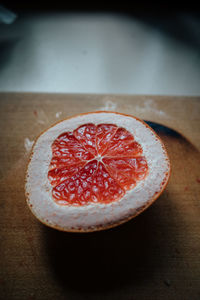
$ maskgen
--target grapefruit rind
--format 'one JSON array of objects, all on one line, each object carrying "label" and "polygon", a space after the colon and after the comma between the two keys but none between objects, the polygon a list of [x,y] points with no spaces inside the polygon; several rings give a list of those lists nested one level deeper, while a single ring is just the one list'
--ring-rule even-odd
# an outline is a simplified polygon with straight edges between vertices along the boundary
[{"label": "grapefruit rind", "polygon": [[[54,125],[39,136],[32,149],[31,155],[27,170],[25,187],[27,202],[32,212],[40,221],[48,226],[64,231],[85,232],[100,230],[116,226],[136,216],[157,199],[166,186],[170,175],[170,162],[164,145],[160,139],[152,129],[144,122],[132,116],[111,112],[94,112],[80,115],[64,120]],[[58,136],[64,132],[71,131],[86,123],[92,123],[96,125],[103,123],[111,123],[126,129],[133,135],[135,139],[141,146],[148,165],[148,174],[143,180],[139,181],[133,189],[126,192],[120,200],[106,204],[104,203],[92,203],[85,206],[70,206],[58,205],[52,198],[52,187],[48,179],[49,164],[52,157],[51,145]]]}]

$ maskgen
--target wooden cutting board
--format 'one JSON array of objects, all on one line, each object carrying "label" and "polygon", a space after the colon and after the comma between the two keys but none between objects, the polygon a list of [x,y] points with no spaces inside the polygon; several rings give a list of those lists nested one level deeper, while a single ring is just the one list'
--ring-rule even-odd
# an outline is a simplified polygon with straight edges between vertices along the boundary
[{"label": "wooden cutting board", "polygon": [[[0,162],[0,299],[113,299],[153,299],[200,300],[200,133],[200,98],[187,97],[91,95],[38,94],[0,93],[0,139],[1,143]],[[121,226],[102,232],[83,234],[64,233],[48,228],[41,224],[33,217],[26,204],[24,194],[24,174],[31,146],[37,135],[54,123],[71,115],[93,110],[111,110],[131,114],[148,121],[163,140],[168,150],[172,165],[172,175],[168,186],[164,193],[154,204],[138,217]]]}]

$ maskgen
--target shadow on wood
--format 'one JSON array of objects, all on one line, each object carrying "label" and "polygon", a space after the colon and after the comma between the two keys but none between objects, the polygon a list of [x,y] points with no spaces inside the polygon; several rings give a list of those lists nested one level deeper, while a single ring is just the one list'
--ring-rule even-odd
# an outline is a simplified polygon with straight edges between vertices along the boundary
[{"label": "shadow on wood", "polygon": [[[46,249],[54,276],[64,287],[87,292],[105,292],[105,290],[121,289],[123,285],[137,285],[149,279],[157,268],[161,268],[163,263],[162,259],[163,253],[166,249],[164,244],[159,242],[159,237],[162,233],[163,238],[165,237],[167,244],[168,234],[165,227],[162,223],[162,214],[154,207],[143,213],[142,215],[131,221],[118,227],[104,231],[92,233],[78,234],[60,232],[43,226],[46,243]],[[155,253],[160,253],[159,259],[155,260]],[[160,197],[159,201],[164,201]]]},{"label": "shadow on wood", "polygon": [[[196,253],[196,248],[191,250],[196,241],[197,227],[195,221],[198,217],[196,199],[191,195],[190,187],[198,188],[196,177],[198,173],[197,161],[199,161],[199,151],[180,134],[169,128],[152,122],[147,122],[163,140],[169,153],[172,165],[172,175],[168,187],[156,202],[139,216],[123,225],[106,231],[83,234],[64,233],[43,226],[43,238],[45,250],[49,263],[49,270],[56,281],[66,292],[70,290],[79,295],[85,294],[92,299],[96,296],[101,297],[112,294],[114,298],[116,294],[119,299],[125,299],[131,295],[137,295],[138,299],[146,299],[146,295],[156,287],[162,295],[165,294],[165,299],[173,298],[175,295],[192,297],[197,295],[197,288],[195,277],[188,273],[188,267],[193,271],[196,267],[196,262],[190,259],[192,253]],[[189,171],[190,177],[186,176]],[[189,185],[186,190],[185,184]],[[182,282],[188,283],[183,286]]]}]

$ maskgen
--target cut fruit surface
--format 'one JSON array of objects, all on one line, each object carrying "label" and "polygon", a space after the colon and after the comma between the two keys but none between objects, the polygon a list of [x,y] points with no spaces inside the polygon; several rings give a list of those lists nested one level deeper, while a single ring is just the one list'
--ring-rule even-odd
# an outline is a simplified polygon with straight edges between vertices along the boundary
[{"label": "cut fruit surface", "polygon": [[137,181],[144,179],[147,174],[148,170],[146,159],[143,157],[128,158],[124,157],[120,158],[109,158],[106,157],[102,159],[107,168],[107,169],[111,175],[125,190],[129,190],[133,188],[136,184]]},{"label": "cut fruit surface", "polygon": [[55,201],[59,204],[84,205],[93,202],[107,203],[118,200],[123,197],[125,190],[131,189],[135,186],[137,181],[144,179],[148,170],[148,166],[145,157],[142,157],[142,147],[135,141],[133,136],[125,128],[119,128],[113,124],[102,124],[96,125],[89,123],[78,127],[73,133],[69,132],[64,133],[55,140],[52,145],[52,159],[50,164],[49,179],[53,187],[52,194]]},{"label": "cut fruit surface", "polygon": [[53,195],[55,199],[57,199],[60,204],[71,203],[78,205],[85,204],[89,202],[93,202],[95,203],[99,201],[106,203],[119,198],[124,195],[124,191],[117,182],[109,174],[102,163],[97,161],[98,160],[94,160],[89,162],[79,171],[73,176],[67,180],[62,182],[53,189]]},{"label": "cut fruit surface", "polygon": [[42,223],[59,230],[81,232],[100,230],[118,225],[136,216],[151,204],[162,193],[166,186],[170,175],[170,164],[166,150],[162,142],[153,130],[144,122],[134,117],[113,112],[104,112],[100,111],[78,115],[60,122],[54,125],[39,136],[33,147],[27,170],[25,187],[27,202],[32,212]]}]

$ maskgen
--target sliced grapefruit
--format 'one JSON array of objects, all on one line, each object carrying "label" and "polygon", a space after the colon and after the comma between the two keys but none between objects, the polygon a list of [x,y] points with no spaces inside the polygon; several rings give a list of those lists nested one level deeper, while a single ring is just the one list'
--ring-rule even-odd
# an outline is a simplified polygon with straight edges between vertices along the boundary
[{"label": "sliced grapefruit", "polygon": [[118,113],[101,111],[78,115],[60,122],[54,125],[39,136],[33,147],[27,170],[25,187],[27,202],[34,215],[43,223],[51,227],[65,231],[86,232],[109,228],[120,224],[136,216],[151,204],[162,192],[166,186],[170,175],[170,162],[165,148],[161,140],[147,124],[135,117]]}]

